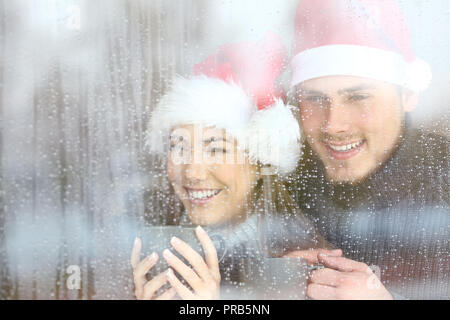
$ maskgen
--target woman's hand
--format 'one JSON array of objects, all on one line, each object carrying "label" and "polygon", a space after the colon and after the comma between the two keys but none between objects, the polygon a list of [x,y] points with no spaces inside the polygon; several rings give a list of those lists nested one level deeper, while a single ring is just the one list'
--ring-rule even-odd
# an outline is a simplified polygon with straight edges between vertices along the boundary
[{"label": "woman's hand", "polygon": [[155,296],[155,294],[167,281],[167,272],[161,273],[149,281],[146,279],[146,275],[149,271],[156,263],[158,260],[158,255],[154,253],[148,256],[140,262],[140,256],[142,245],[140,238],[136,238],[131,255],[131,263],[133,270],[135,289],[135,295],[138,300],[167,300],[171,299],[176,295],[176,291],[171,287],[159,296]]},{"label": "woman's hand", "polygon": [[164,258],[172,268],[176,270],[187,282],[193,290],[193,292],[180,281],[175,275],[172,269],[167,270],[167,279],[173,288],[182,299],[187,300],[202,299],[200,300],[211,299],[219,299],[220,293],[220,276],[218,259],[216,250],[211,240],[205,231],[199,225],[195,231],[198,238],[203,248],[205,255],[205,259],[188,245],[183,241],[175,237],[171,238],[171,246],[178,252],[192,265],[193,269],[189,267],[171,252],[167,248],[163,253]]}]

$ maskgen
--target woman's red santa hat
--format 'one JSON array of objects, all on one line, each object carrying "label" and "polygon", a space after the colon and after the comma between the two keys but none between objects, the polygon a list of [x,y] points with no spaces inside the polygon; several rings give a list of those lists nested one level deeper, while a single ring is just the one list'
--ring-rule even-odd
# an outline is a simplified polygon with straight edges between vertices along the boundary
[{"label": "woman's red santa hat", "polygon": [[414,53],[411,47],[409,31],[405,19],[394,0],[302,0],[299,5],[297,10],[291,66],[292,70],[291,86],[313,78],[335,75],[343,75],[364,77],[396,84],[415,92],[426,90],[431,80],[431,72],[427,63],[415,57]]},{"label": "woman's red santa hat", "polygon": [[237,140],[238,146],[246,150],[250,162],[273,166],[281,174],[286,174],[295,169],[301,151],[299,126],[289,107],[283,103],[284,93],[275,83],[278,76],[284,71],[286,52],[281,40],[277,35],[269,33],[260,42],[245,42],[221,46],[219,50],[204,61],[194,66],[193,76],[189,78],[176,77],[171,88],[158,104],[152,113],[147,134],[147,144],[151,152],[164,156],[167,155],[169,136],[174,127],[190,124],[197,124],[206,127],[213,126],[220,129],[224,129]]}]

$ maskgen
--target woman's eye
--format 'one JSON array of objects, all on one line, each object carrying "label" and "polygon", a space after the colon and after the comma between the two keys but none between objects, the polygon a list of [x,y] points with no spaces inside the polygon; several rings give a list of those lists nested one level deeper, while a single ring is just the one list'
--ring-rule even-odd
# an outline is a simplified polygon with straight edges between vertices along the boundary
[{"label": "woman's eye", "polygon": [[227,150],[223,148],[213,148],[209,150],[209,153],[214,155],[218,153],[227,153]]},{"label": "woman's eye", "polygon": [[172,151],[183,151],[184,149],[182,145],[178,144],[172,144],[169,146],[169,150]]}]

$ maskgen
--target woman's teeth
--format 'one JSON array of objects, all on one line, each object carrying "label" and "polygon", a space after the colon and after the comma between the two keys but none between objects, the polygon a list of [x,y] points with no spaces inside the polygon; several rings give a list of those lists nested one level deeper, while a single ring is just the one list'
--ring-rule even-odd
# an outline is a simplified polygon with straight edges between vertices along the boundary
[{"label": "woman's teeth", "polygon": [[191,200],[204,200],[212,197],[216,195],[221,191],[220,189],[214,190],[200,190],[194,191],[187,189],[188,195]]},{"label": "woman's teeth", "polygon": [[363,140],[361,140],[361,141],[350,144],[337,146],[330,144],[327,145],[333,150],[339,152],[344,152],[349,151],[358,147],[365,141]]}]

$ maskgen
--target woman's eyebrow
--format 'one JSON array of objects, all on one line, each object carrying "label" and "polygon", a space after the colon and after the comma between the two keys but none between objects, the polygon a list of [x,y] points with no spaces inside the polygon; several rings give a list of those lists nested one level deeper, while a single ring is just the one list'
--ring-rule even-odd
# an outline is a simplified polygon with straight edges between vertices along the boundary
[{"label": "woman's eyebrow", "polygon": [[169,138],[171,140],[183,141],[184,139],[184,137],[180,135],[170,135]]},{"label": "woman's eyebrow", "polygon": [[227,138],[221,137],[211,137],[206,139],[205,140],[204,138],[203,143],[207,144],[218,141],[228,142],[230,142],[225,139]]}]

